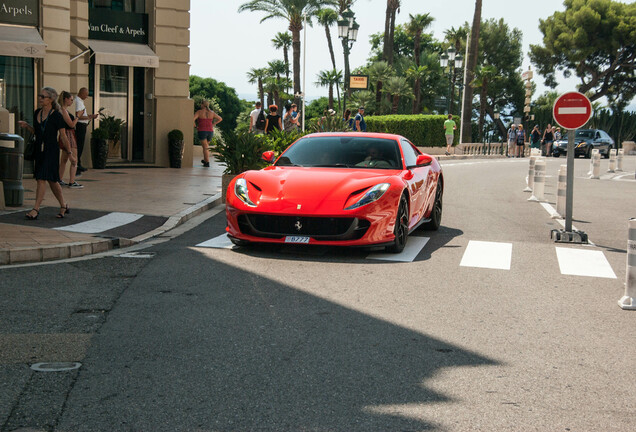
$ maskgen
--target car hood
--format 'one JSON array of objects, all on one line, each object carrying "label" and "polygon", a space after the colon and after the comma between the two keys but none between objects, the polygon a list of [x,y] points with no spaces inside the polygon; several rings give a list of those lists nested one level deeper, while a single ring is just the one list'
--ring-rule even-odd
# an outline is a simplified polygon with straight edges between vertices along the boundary
[{"label": "car hood", "polygon": [[391,182],[391,178],[401,172],[394,170],[352,169],[340,168],[270,167],[263,170],[245,172],[244,177],[248,183],[251,199],[256,203],[258,212],[280,212],[298,214],[334,213],[342,211],[345,203],[352,193],[366,189],[381,183]]}]

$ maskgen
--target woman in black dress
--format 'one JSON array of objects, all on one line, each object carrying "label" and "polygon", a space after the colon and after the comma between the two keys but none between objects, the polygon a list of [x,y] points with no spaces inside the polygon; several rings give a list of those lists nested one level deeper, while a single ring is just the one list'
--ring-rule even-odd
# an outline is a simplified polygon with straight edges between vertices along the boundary
[{"label": "woman in black dress", "polygon": [[273,129],[282,130],[282,125],[281,116],[276,113],[278,109],[277,105],[269,105],[269,113],[266,118],[265,133],[269,134]]},{"label": "woman in black dress", "polygon": [[65,132],[66,123],[60,111],[61,109],[57,102],[58,95],[56,90],[50,87],[43,87],[38,96],[38,101],[40,108],[34,112],[34,127],[23,121],[18,122],[21,127],[29,129],[36,137],[36,150],[34,162],[34,176],[37,182],[36,197],[35,204],[32,210],[25,215],[27,219],[34,220],[38,218],[41,204],[44,198],[47,181],[49,186],[60,205],[60,211],[56,217],[63,218],[69,213],[69,207],[64,199],[59,181],[59,170],[60,148],[58,144],[58,134],[64,150],[69,156],[70,163],[76,163],[76,159],[73,154]]},{"label": "woman in black dress", "polygon": [[[62,91],[58,103],[60,104],[61,108],[60,112],[66,124],[65,133],[70,145],[74,156],[77,160],[78,156],[77,152],[78,150],[75,132],[75,128],[79,119],[72,114],[68,112],[68,108],[73,104],[73,95],[66,91]],[[70,188],[83,188],[83,186],[75,181],[78,164],[72,162],[69,171],[69,182],[68,184],[63,181],[64,174],[66,169],[66,164],[69,158],[67,154],[63,151],[61,156],[59,173],[61,186],[67,186]],[[64,145],[60,139],[58,143],[62,150]]]}]

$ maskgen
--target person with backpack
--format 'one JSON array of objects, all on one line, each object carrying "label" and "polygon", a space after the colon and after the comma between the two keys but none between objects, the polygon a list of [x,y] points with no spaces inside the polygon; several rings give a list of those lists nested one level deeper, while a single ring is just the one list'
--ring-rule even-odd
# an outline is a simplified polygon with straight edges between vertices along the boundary
[{"label": "person with backpack", "polygon": [[255,103],[255,109],[251,111],[250,116],[250,126],[249,128],[250,132],[257,134],[264,134],[266,119],[265,114],[260,101]]}]

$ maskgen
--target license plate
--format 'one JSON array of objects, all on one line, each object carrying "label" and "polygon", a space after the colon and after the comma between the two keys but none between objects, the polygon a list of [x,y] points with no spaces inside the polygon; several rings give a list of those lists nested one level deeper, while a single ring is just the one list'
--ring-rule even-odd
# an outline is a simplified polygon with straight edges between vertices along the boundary
[{"label": "license plate", "polygon": [[285,239],[285,243],[301,243],[308,244],[311,237],[307,236],[286,236]]}]

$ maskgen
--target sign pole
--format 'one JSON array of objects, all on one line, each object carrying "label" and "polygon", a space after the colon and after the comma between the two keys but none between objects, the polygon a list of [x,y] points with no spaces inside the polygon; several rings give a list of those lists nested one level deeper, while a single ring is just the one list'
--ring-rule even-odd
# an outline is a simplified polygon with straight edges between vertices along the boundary
[{"label": "sign pole", "polygon": [[569,233],[572,232],[573,195],[574,170],[575,134],[576,130],[570,128],[568,131],[567,160],[567,177],[566,200],[565,231]]}]

